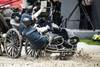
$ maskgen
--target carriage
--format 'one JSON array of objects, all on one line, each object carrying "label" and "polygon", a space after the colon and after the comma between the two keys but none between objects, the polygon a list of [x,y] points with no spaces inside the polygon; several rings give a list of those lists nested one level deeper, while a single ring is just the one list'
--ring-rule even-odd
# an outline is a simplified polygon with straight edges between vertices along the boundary
[{"label": "carriage", "polygon": [[[70,56],[74,55],[77,48],[77,44],[79,40],[78,37],[77,37],[72,33],[65,29],[61,29],[60,33],[59,31],[60,35],[59,34],[55,34],[51,32],[47,32],[49,33],[47,34],[49,39],[49,43],[45,48],[38,50],[34,50],[32,47],[32,43],[31,43],[21,35],[18,29],[14,28],[10,28],[6,33],[6,36],[2,37],[3,41],[2,39],[2,44],[4,44],[4,46],[7,56],[11,58],[17,58],[21,56],[22,47],[25,47],[25,51],[27,56],[31,56],[36,58],[37,57],[42,55],[46,55],[46,53],[52,54],[53,53],[59,53],[61,58],[63,56],[64,58],[67,54],[67,56],[70,55]],[[3,33],[2,35],[4,35]]]},{"label": "carriage", "polygon": [[35,49],[35,51],[32,47],[34,44],[36,47],[35,43],[31,43],[27,38],[23,37],[23,36],[20,32],[16,27],[12,27],[12,26],[9,22],[5,22],[2,18],[1,16],[0,20],[1,18],[0,22],[1,20],[0,25],[0,30],[1,34],[0,41],[1,41],[0,43],[4,45],[4,49],[8,57],[13,58],[17,58],[21,56],[22,47],[25,47],[25,51],[27,56],[30,56],[36,58],[40,56],[43,56],[49,53],[49,55],[53,53],[59,53],[59,57],[65,57],[69,55],[70,56],[74,55],[77,48],[77,43],[79,42],[79,38],[76,36],[69,30],[65,28],[59,28],[61,29],[56,31],[58,31],[58,33],[54,33],[55,31],[54,32],[52,31],[45,32],[47,33],[45,35],[48,37],[49,41],[48,39],[49,43],[47,44],[46,45],[46,46],[38,50],[39,49]]},{"label": "carriage", "polygon": [[[44,53],[41,52],[43,52],[52,54],[53,53],[57,53],[61,54],[61,56],[71,55],[69,56],[74,55],[75,52],[77,47],[78,38],[75,36],[73,36],[69,38],[66,40],[62,37],[64,36],[60,36],[56,34],[50,33],[49,34],[49,43],[45,48],[40,50],[36,50],[32,49],[32,44],[27,40],[24,39],[26,38],[22,37],[22,36],[17,29],[14,28],[10,29],[9,29],[6,34],[6,36],[4,42],[5,46],[4,44],[5,48],[5,49],[7,56],[8,56],[12,58],[16,58],[20,56],[21,56],[21,52],[23,44],[25,47],[25,49],[26,55],[33,56],[31,57],[36,57]],[[63,33],[68,32],[64,29],[62,29],[62,31]]]}]

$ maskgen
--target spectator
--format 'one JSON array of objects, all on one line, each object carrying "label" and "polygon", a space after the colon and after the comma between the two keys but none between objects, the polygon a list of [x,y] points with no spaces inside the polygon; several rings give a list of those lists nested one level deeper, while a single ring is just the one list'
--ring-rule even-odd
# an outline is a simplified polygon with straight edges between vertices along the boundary
[{"label": "spectator", "polygon": [[[89,21],[88,20],[88,19],[85,15],[80,5],[80,23],[79,28],[82,29],[86,29],[91,30],[92,28],[92,27]],[[93,0],[82,0],[82,8],[83,6],[86,10],[91,20],[91,16],[92,6]]]},{"label": "spectator", "polygon": [[58,0],[50,0],[52,4],[53,8],[53,15],[52,13],[53,17],[53,22],[59,26],[60,26],[61,22],[61,2]]}]

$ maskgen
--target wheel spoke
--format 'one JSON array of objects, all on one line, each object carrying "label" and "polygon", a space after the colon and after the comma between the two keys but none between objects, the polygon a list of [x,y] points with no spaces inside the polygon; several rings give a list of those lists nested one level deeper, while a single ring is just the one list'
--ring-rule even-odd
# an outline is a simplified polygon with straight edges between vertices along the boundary
[{"label": "wheel spoke", "polygon": [[14,47],[12,47],[11,55],[12,54],[11,56],[14,57]]},{"label": "wheel spoke", "polygon": [[32,52],[31,56],[33,57],[35,53],[35,51],[33,49]]},{"label": "wheel spoke", "polygon": [[[12,54],[11,50],[12,52],[12,49],[9,50],[11,51],[7,53],[11,56]],[[12,48],[12,47],[11,46],[11,48]]]},{"label": "wheel spoke", "polygon": [[9,54],[11,52],[12,48],[12,46],[10,47],[9,48],[7,51]]},{"label": "wheel spoke", "polygon": [[19,47],[15,45],[14,44],[14,48],[18,51],[20,50],[20,47]]},{"label": "wheel spoke", "polygon": [[12,43],[8,43],[7,45],[6,43],[6,47],[12,46]]},{"label": "wheel spoke", "polygon": [[29,49],[27,53],[30,55],[32,53],[32,49]]},{"label": "wheel spoke", "polygon": [[9,51],[11,48],[11,46],[10,46],[6,48],[8,52],[9,52]]},{"label": "wheel spoke", "polygon": [[18,50],[15,46],[14,49],[14,55],[15,57],[17,53],[18,55]]}]

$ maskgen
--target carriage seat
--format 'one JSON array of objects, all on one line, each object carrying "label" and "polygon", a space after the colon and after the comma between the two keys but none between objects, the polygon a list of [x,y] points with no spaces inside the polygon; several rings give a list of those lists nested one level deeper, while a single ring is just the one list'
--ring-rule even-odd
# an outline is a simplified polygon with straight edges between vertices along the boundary
[{"label": "carriage seat", "polygon": [[12,27],[19,27],[20,23],[20,14],[18,13],[13,13],[10,20],[10,25],[11,23]]}]

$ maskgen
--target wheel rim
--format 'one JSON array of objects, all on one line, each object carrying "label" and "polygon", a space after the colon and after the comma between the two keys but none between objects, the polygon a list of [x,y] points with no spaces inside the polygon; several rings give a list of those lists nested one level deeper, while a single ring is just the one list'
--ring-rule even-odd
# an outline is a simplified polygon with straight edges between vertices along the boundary
[{"label": "wheel rim", "polygon": [[16,58],[20,56],[21,51],[22,47],[21,42],[21,38],[19,32],[15,29],[10,29],[7,33],[5,40],[5,49],[7,56],[11,57],[12,58]]}]

